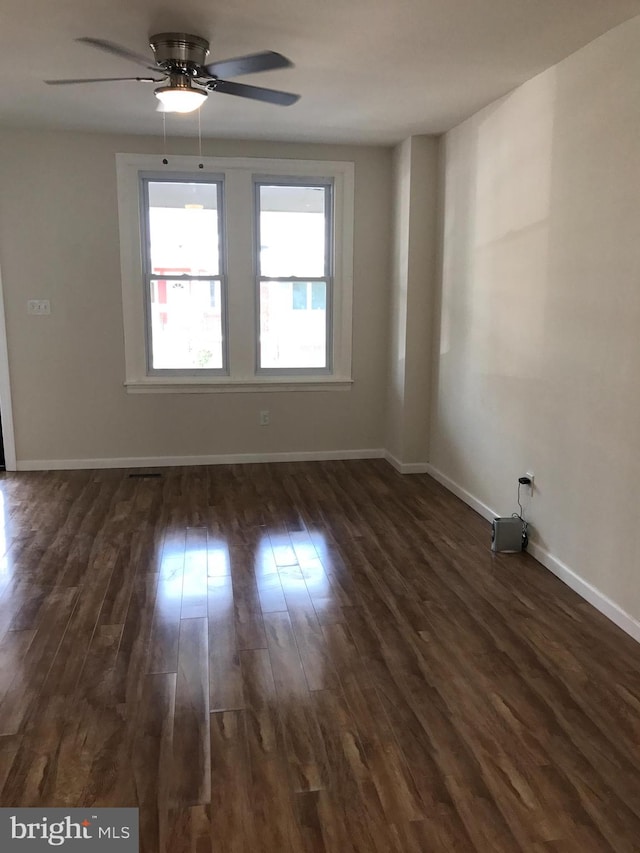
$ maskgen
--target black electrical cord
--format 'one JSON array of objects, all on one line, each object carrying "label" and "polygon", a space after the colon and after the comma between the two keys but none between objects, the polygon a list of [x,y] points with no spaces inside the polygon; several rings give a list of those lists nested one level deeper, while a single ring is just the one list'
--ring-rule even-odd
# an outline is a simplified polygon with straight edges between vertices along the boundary
[{"label": "black electrical cord", "polygon": [[522,549],[526,550],[528,543],[528,524],[524,516],[524,509],[521,503],[520,492],[522,485],[530,484],[532,482],[527,478],[521,477],[518,482],[517,502],[521,513],[513,513],[511,517],[518,518],[522,523]]}]

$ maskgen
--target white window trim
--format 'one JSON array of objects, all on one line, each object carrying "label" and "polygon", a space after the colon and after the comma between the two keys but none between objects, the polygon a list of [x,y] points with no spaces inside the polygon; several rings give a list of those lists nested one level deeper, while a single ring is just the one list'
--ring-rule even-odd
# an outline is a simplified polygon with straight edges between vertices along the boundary
[{"label": "white window trim", "polygon": [[[164,157],[160,155],[116,154],[120,240],[125,360],[125,385],[128,393],[208,393],[238,391],[344,390],[351,387],[354,197],[354,163],[344,161],[278,160],[261,158],[201,158],[189,156]],[[224,175],[225,184],[227,257],[234,257],[233,194],[247,192],[247,210],[253,210],[252,180],[254,175],[278,175],[305,178],[332,178],[334,188],[334,297],[332,307],[332,372],[313,375],[272,375],[256,374],[255,334],[256,324],[254,251],[232,270],[230,259],[228,268],[229,352],[230,375],[226,376],[181,376],[161,377],[147,375],[143,278],[141,244],[142,225],[139,192],[139,172],[154,172]]]}]

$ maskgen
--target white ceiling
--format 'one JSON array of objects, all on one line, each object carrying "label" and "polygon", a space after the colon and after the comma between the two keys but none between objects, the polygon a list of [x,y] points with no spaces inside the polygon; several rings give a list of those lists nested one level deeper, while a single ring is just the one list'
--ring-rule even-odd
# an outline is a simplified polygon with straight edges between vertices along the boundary
[{"label": "white ceiling", "polygon": [[[640,13],[640,0],[350,0],[238,0],[214,3],[209,0],[182,0],[174,5],[156,0],[7,0],[0,12],[0,125],[161,134],[162,122],[150,84],[121,82],[52,88],[41,83],[49,78],[145,75],[138,66],[73,41],[80,36],[102,37],[144,54],[152,33],[173,30],[195,33],[211,40],[210,61],[268,49],[283,53],[295,62],[295,68],[239,78],[244,82],[297,92],[303,97],[294,107],[282,108],[220,94],[211,95],[201,111],[203,136],[392,144],[414,133],[440,133],[623,21]],[[197,117],[167,116],[168,134],[197,135]]]}]

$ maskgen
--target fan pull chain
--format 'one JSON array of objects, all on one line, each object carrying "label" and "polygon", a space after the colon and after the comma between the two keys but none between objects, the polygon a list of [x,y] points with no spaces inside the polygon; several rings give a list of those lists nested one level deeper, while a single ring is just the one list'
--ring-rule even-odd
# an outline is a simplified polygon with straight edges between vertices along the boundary
[{"label": "fan pull chain", "polygon": [[[198,109],[198,135],[199,155],[200,161],[202,161],[202,147],[201,124],[201,113]],[[201,170],[204,167],[202,162],[200,162],[199,167]]]},{"label": "fan pull chain", "polygon": [[163,164],[166,165],[169,163],[166,157],[166,113],[162,111],[163,133]]}]

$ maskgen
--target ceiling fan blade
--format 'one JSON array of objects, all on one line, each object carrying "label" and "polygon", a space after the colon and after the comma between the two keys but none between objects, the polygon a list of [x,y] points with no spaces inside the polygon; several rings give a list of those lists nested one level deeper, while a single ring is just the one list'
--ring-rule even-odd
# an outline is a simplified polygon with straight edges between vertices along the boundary
[{"label": "ceiling fan blade", "polygon": [[81,37],[76,39],[77,42],[84,43],[106,52],[134,62],[150,70],[155,70],[158,68],[148,57],[106,40],[89,37]]},{"label": "ceiling fan blade", "polygon": [[292,66],[292,62],[281,54],[271,51],[263,52],[215,62],[203,66],[203,70],[209,75],[220,78],[234,77],[246,74],[259,72]]},{"label": "ceiling fan blade", "polygon": [[149,82],[163,82],[164,78],[128,77],[116,77],[114,78],[92,78],[70,79],[44,80],[46,81],[42,81],[48,85],[61,85],[78,84],[102,82],[128,81]]},{"label": "ceiling fan blade", "polygon": [[278,105],[287,106],[291,105],[298,101],[300,97],[299,95],[277,90],[254,86],[222,80],[218,80],[210,87],[210,91],[219,92]]}]

